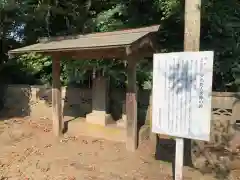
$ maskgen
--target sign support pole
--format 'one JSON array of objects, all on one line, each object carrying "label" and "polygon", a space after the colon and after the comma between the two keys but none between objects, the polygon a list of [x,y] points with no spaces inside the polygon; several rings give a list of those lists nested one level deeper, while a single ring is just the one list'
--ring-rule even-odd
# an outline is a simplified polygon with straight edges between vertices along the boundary
[{"label": "sign support pole", "polygon": [[175,180],[182,180],[183,178],[182,171],[183,173],[183,164],[184,148],[184,139],[182,138],[177,138],[175,139],[176,143],[176,147],[175,160],[175,175],[174,173]]}]

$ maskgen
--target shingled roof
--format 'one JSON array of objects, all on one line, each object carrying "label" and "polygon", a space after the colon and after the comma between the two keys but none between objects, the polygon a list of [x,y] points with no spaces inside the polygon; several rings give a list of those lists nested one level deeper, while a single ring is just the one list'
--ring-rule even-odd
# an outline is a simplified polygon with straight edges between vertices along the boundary
[{"label": "shingled roof", "polygon": [[[92,58],[96,56],[97,57],[108,57],[110,54],[110,57],[121,57],[126,54],[126,47],[133,48],[135,50],[140,49],[147,44],[148,46],[152,38],[148,38],[154,33],[158,31],[160,25],[151,26],[142,28],[122,30],[110,32],[88,34],[75,36],[58,37],[50,38],[43,38],[39,40],[39,43],[32,45],[16,49],[9,51],[10,55],[26,53],[32,52],[47,53],[53,53],[57,52],[66,53],[71,53],[81,57],[88,57]],[[103,53],[98,53],[101,51]]]}]

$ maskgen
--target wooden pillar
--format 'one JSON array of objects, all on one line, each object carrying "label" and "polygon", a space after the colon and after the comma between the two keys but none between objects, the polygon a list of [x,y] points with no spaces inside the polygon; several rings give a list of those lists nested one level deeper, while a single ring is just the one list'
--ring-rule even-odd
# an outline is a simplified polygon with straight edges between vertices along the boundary
[{"label": "wooden pillar", "polygon": [[55,56],[51,57],[53,58],[52,61],[52,113],[53,127],[53,131],[54,135],[58,137],[59,136],[62,134],[63,126],[62,107],[61,94],[61,90],[60,73],[61,69],[60,64],[60,57],[55,55]]},{"label": "wooden pillar", "polygon": [[[185,0],[185,21],[184,40],[184,51],[199,51],[200,45],[200,36],[201,16],[201,0]],[[184,164],[187,165],[193,165],[192,158],[188,157],[192,157],[191,148],[187,145],[192,143],[190,139],[184,139]],[[182,170],[176,168],[176,170],[175,174]],[[194,142],[198,144],[198,147],[202,147],[201,146],[198,141]],[[205,154],[206,158],[209,155]]]},{"label": "wooden pillar", "polygon": [[200,43],[200,34],[201,16],[201,0],[185,0],[185,23],[184,42],[184,51],[199,51]]},{"label": "wooden pillar", "polygon": [[134,152],[137,148],[137,140],[138,142],[137,133],[137,96],[136,77],[136,59],[132,58],[128,58],[127,75],[127,85],[126,104],[126,112],[127,120],[126,127],[127,125],[126,132],[127,130],[126,141],[126,147],[128,151]]}]

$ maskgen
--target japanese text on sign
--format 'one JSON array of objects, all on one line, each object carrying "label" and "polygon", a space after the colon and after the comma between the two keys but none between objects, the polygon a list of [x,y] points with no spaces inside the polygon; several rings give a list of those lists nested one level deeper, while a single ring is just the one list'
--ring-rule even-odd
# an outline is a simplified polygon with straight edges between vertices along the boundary
[{"label": "japanese text on sign", "polygon": [[171,135],[172,136],[180,137],[203,140],[209,140],[210,129],[211,109],[212,76],[213,66],[213,51],[205,51],[203,52],[185,52],[175,53],[155,54],[154,57],[153,84],[153,124],[152,128],[153,132]]}]

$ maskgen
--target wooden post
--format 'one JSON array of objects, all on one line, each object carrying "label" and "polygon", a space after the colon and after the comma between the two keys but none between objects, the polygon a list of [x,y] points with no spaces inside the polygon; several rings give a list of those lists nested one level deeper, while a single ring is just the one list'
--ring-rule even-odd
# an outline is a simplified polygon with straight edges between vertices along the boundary
[{"label": "wooden post", "polygon": [[127,85],[126,104],[126,108],[127,124],[126,147],[128,151],[134,152],[137,148],[137,139],[138,141],[137,134],[137,97],[136,78],[136,59],[130,58],[128,58],[128,63],[127,72],[128,70],[127,76],[128,80],[127,81]]},{"label": "wooden post", "polygon": [[185,0],[185,23],[184,42],[184,51],[199,51],[200,43],[200,34],[201,16],[201,0]]},{"label": "wooden post", "polygon": [[53,127],[53,131],[54,135],[58,137],[62,134],[63,126],[62,110],[61,91],[60,73],[61,69],[60,64],[60,57],[55,55],[55,56],[51,57],[53,58],[52,61],[52,109]]},{"label": "wooden post", "polygon": [[[200,43],[200,39],[201,9],[201,0],[185,0],[185,22],[184,43],[184,51],[199,51]],[[175,180],[182,180],[183,178],[183,169],[184,143],[183,138],[176,138],[175,167]]]},{"label": "wooden post", "polygon": [[174,173],[175,180],[182,180],[183,178],[182,171],[183,173],[183,165],[184,149],[184,139],[182,138],[176,138],[176,144],[175,159],[175,175]]}]

